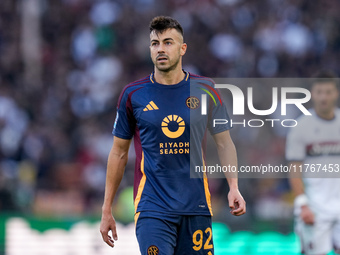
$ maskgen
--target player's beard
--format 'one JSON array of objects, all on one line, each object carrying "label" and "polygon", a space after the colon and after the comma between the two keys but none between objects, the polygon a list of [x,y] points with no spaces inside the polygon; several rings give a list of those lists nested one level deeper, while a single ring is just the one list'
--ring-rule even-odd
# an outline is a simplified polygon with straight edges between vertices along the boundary
[{"label": "player's beard", "polygon": [[169,64],[167,65],[162,65],[162,64],[157,62],[157,60],[155,61],[155,65],[158,70],[162,72],[169,72],[177,68],[178,65],[180,61],[180,55],[176,60],[172,61],[168,56],[168,60]]},{"label": "player's beard", "polygon": [[322,114],[327,115],[333,112],[336,107],[336,102],[330,102],[325,105],[322,105],[322,103],[319,103],[319,104],[315,106],[316,110]]}]

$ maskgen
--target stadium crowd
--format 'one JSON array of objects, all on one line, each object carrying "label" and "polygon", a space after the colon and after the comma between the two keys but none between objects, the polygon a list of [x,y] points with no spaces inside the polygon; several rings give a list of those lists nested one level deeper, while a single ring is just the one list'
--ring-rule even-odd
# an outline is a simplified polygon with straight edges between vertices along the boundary
[{"label": "stadium crowd", "polygon": [[[320,69],[329,69],[340,75],[340,30],[339,1],[275,0],[256,1],[234,0],[111,0],[50,0],[36,1],[40,27],[40,76],[30,79],[29,69],[23,58],[23,48],[22,17],[25,10],[21,1],[0,0],[0,211],[24,212],[48,215],[98,215],[103,197],[107,156],[112,142],[111,134],[117,100],[123,86],[150,73],[153,67],[149,54],[149,41],[148,22],[156,15],[168,15],[178,19],[184,28],[188,51],[184,59],[185,69],[204,76],[216,77],[309,77]],[[292,206],[288,183],[285,179],[240,179],[240,188],[248,204],[248,215],[232,221],[245,222],[248,218],[275,219],[291,219]],[[284,156],[285,136],[274,129],[259,129],[235,128],[231,133],[236,145],[241,165],[255,165],[261,163],[285,163]],[[215,209],[215,219],[232,224],[230,217],[225,213],[228,209],[226,200],[227,184],[219,179],[211,179],[211,188]],[[132,152],[122,187],[132,186],[134,157]],[[265,97],[263,103],[270,103],[271,97]]]}]

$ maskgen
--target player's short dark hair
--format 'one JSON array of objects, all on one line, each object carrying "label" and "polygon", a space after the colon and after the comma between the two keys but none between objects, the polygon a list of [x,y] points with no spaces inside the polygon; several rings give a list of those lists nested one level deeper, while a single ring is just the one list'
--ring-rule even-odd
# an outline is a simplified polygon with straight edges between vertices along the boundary
[{"label": "player's short dark hair", "polygon": [[150,33],[153,31],[155,31],[156,35],[158,33],[163,33],[165,30],[170,29],[176,29],[183,37],[184,33],[183,28],[177,20],[171,17],[167,16],[155,16],[150,23],[149,27],[150,29]]},{"label": "player's short dark hair", "polygon": [[328,82],[334,83],[337,89],[338,89],[338,78],[337,76],[334,72],[326,70],[323,70],[318,72],[311,78],[313,79],[312,86],[316,84],[325,83],[330,83]]}]

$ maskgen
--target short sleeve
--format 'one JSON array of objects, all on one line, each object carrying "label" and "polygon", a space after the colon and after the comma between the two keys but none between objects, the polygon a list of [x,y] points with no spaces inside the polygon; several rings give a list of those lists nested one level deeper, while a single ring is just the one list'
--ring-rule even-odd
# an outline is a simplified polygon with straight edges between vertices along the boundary
[{"label": "short sleeve", "polygon": [[113,133],[113,135],[123,139],[131,139],[133,136],[135,128],[136,122],[133,112],[133,106],[132,108],[131,98],[128,93],[127,90],[124,90],[121,95],[118,101],[116,118],[114,123],[112,135]]},{"label": "short sleeve", "polygon": [[217,102],[210,101],[209,106],[208,127],[209,131],[212,135],[231,129],[230,120],[227,110],[227,109],[223,101],[218,100]]},{"label": "short sleeve", "polygon": [[306,153],[305,148],[305,144],[303,141],[303,137],[300,131],[304,129],[300,127],[291,127],[289,132],[288,133],[286,141],[286,159],[289,161],[302,161],[305,159]]}]

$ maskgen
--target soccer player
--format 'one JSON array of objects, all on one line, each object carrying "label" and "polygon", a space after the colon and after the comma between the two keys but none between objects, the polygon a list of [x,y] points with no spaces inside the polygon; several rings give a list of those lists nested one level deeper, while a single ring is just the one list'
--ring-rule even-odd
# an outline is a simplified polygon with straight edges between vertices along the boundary
[{"label": "soccer player", "polygon": [[[117,105],[117,114],[113,130],[114,140],[108,161],[104,203],[102,209],[102,217],[100,229],[104,241],[112,248],[117,237],[116,224],[112,215],[111,206],[122,177],[126,163],[131,139],[134,138],[136,161],[134,184],[134,197],[136,234],[142,255],[203,254],[214,254],[211,224],[211,210],[210,195],[206,175],[201,176],[189,175],[195,166],[204,166],[204,148],[205,134],[208,128],[216,143],[222,165],[237,166],[236,150],[229,133],[230,126],[226,124],[213,127],[212,118],[229,119],[226,109],[210,79],[192,74],[182,69],[182,56],[186,53],[187,45],[183,41],[183,29],[177,21],[170,17],[158,16],[150,22],[150,51],[155,70],[151,75],[127,85],[122,92]],[[238,216],[246,212],[245,202],[238,189],[237,176],[227,176],[229,187],[228,199],[232,214]],[[208,114],[201,114],[203,105],[199,98],[207,92],[215,99],[209,98],[205,107]],[[108,234],[111,229],[112,237]]]},{"label": "soccer player", "polygon": [[[312,116],[303,116],[298,119],[298,126],[291,128],[287,138],[286,151],[286,157],[291,163],[296,172],[303,172],[299,179],[296,173],[292,174],[290,180],[292,189],[296,196],[295,203],[294,213],[296,217],[295,223],[296,223],[295,229],[300,238],[302,253],[307,254],[319,255],[326,254],[334,248],[337,253],[340,253],[340,180],[339,176],[340,152],[340,111],[336,106],[339,94],[337,85],[337,81],[333,73],[325,72],[320,72],[315,78],[312,84],[311,91],[313,105]],[[319,174],[324,173],[325,179]]]}]

